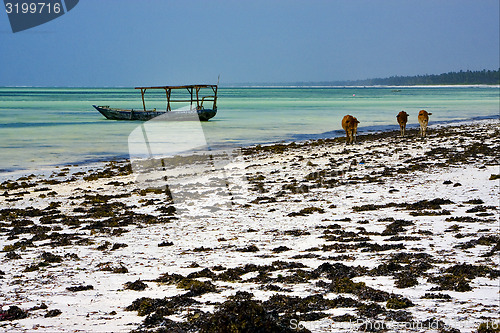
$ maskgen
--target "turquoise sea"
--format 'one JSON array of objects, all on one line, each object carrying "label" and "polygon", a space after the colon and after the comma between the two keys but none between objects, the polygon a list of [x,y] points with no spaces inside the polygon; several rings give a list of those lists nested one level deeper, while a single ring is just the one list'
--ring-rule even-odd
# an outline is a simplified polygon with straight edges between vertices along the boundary
[{"label": "turquoise sea", "polygon": [[[378,130],[397,129],[396,114],[403,109],[410,114],[409,123],[416,125],[418,110],[424,109],[432,113],[430,124],[499,117],[500,107],[500,87],[334,87],[218,88],[218,115],[202,125],[207,141],[213,146],[245,146],[254,144],[342,136],[341,119],[346,114],[353,114],[360,122],[359,132]],[[107,120],[92,108],[92,104],[128,108],[141,108],[140,92],[132,88],[0,88],[0,173],[19,170],[37,170],[58,165],[90,163],[95,161],[128,158],[128,136],[140,123],[136,122]],[[164,108],[164,94],[147,92],[148,107]]]}]

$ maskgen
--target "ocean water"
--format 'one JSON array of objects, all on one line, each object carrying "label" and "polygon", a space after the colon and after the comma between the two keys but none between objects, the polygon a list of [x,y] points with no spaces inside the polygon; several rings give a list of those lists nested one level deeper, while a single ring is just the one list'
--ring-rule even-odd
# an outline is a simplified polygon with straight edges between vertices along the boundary
[{"label": "ocean water", "polygon": [[[417,125],[417,112],[422,109],[432,112],[430,123],[442,123],[500,116],[500,87],[491,87],[397,87],[285,88],[218,88],[218,112],[215,118],[202,124],[204,135],[211,146],[243,146],[288,141],[342,136],[341,119],[346,114],[353,114],[360,122],[358,132],[378,130],[397,129],[396,114],[403,109],[410,114],[409,125]],[[119,121],[107,120],[93,108],[91,104],[140,109],[142,105],[140,92],[132,88],[24,88],[0,88],[0,173],[21,170],[36,170],[60,165],[89,163],[97,161],[128,158],[128,135],[142,123],[133,121]],[[165,108],[164,94],[147,92],[148,107]]]}]

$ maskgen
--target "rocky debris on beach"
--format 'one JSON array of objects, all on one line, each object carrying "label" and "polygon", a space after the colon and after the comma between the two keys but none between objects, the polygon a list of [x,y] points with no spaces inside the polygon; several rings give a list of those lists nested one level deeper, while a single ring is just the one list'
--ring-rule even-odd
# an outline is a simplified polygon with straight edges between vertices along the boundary
[{"label": "rocky debris on beach", "polygon": [[498,261],[500,250],[498,193],[499,129],[496,121],[432,129],[427,139],[420,139],[410,130],[407,137],[401,139],[395,131],[360,135],[357,145],[344,146],[342,138],[243,148],[242,161],[223,171],[229,181],[237,178],[229,196],[209,186],[220,174],[217,169],[196,184],[201,198],[215,195],[211,205],[198,205],[195,197],[176,204],[167,188],[136,188],[130,163],[113,161],[100,168],[61,168],[49,176],[29,175],[0,183],[1,294],[0,329],[11,331],[68,329],[90,331],[178,332],[320,332],[359,330],[397,332],[401,325],[436,325],[438,332],[485,331],[499,322]]}]

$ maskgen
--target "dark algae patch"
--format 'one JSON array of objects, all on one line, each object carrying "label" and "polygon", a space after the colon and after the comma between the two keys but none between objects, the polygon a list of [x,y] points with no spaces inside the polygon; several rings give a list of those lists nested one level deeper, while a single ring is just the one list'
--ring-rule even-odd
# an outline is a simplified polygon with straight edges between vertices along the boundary
[{"label": "dark algae patch", "polygon": [[397,220],[393,222],[386,226],[386,228],[382,233],[382,235],[395,235],[399,233],[407,231],[405,227],[409,226],[414,225],[414,223],[410,221],[402,220]]},{"label": "dark algae patch", "polygon": [[418,280],[415,276],[411,275],[410,275],[406,272],[402,272],[404,273],[395,274],[396,280],[394,285],[398,288],[409,288],[418,285]]},{"label": "dark algae patch", "polygon": [[93,290],[95,288],[91,285],[81,285],[77,286],[73,286],[65,288],[69,291],[74,292],[76,292],[89,290]]},{"label": "dark algae patch", "polygon": [[473,290],[470,284],[470,280],[465,277],[466,276],[461,275],[443,274],[444,275],[434,276],[428,279],[429,282],[438,284],[438,286],[431,289],[432,290],[440,291],[441,290],[450,290],[460,292],[465,292]]},{"label": "dark algae patch", "polygon": [[188,296],[184,294],[168,298],[150,298],[144,297],[136,299],[132,304],[126,307],[126,311],[137,311],[139,316],[144,316],[149,315],[155,313],[162,316],[178,313],[186,308],[199,303],[199,302]]},{"label": "dark algae patch", "polygon": [[477,329],[477,333],[500,333],[500,322],[486,321],[488,322],[481,322]]},{"label": "dark algae patch", "polygon": [[442,274],[429,277],[428,281],[432,283],[436,283],[438,286],[431,289],[436,291],[445,290],[449,290],[461,292],[471,291],[473,289],[470,284],[473,279],[477,277],[486,277],[490,279],[497,279],[500,275],[500,271],[489,267],[485,265],[473,265],[465,263],[452,266],[442,271]]},{"label": "dark algae patch", "polygon": [[138,279],[139,280],[137,280],[133,282],[127,282],[124,284],[124,288],[127,289],[139,291],[145,290],[148,287],[147,284]]},{"label": "dark algae patch", "polygon": [[47,311],[47,313],[43,316],[46,318],[56,317],[60,315],[61,313],[62,315],[62,311],[58,309],[54,309]]},{"label": "dark algae patch", "polygon": [[289,213],[288,216],[292,217],[297,216],[304,216],[315,213],[325,213],[324,209],[317,207],[307,207],[302,209],[298,212]]},{"label": "dark algae patch", "polygon": [[21,319],[25,318],[28,316],[28,312],[24,310],[23,310],[17,306],[10,306],[9,309],[5,310],[0,310],[0,321],[9,321]]},{"label": "dark algae patch", "polygon": [[[198,331],[207,332],[289,332],[291,321],[315,321],[330,316],[327,311],[337,308],[355,308],[360,317],[378,319],[389,316],[395,321],[412,320],[411,314],[404,312],[395,312],[391,310],[399,310],[414,306],[410,300],[402,296],[373,288],[362,282],[354,282],[351,278],[367,275],[371,271],[364,266],[350,266],[340,263],[331,263],[327,262],[312,270],[298,262],[275,261],[270,265],[259,265],[247,264],[243,266],[225,269],[221,268],[219,274],[207,267],[186,276],[174,273],[166,273],[157,278],[157,282],[172,284],[189,292],[175,297],[159,299],[139,298],[126,308],[130,311],[137,311],[140,316],[147,316],[136,332],[141,332],[152,327],[166,327],[175,328],[180,332]],[[241,282],[242,276],[250,272],[258,272],[257,276],[248,280],[268,286],[260,289],[275,291],[266,301],[255,300],[252,293],[238,291],[224,302],[216,304],[214,313],[209,313],[198,310],[203,304],[191,298],[206,293],[218,292],[219,288],[212,281]],[[352,294],[353,297],[338,296],[325,298],[321,293],[304,297],[282,294],[287,291],[274,283],[294,284],[307,282],[311,280],[319,280],[315,286],[328,293],[345,294]],[[165,317],[172,314],[183,314],[183,321],[172,321]],[[275,277],[270,277],[269,272],[288,270],[287,276],[279,274]],[[338,317],[339,321],[348,318]],[[309,332],[304,328],[303,332]]]},{"label": "dark algae patch", "polygon": [[398,203],[376,204],[367,204],[359,206],[354,206],[353,209],[355,212],[359,212],[377,210],[384,208],[399,208],[409,210],[419,211],[426,210],[434,210],[441,209],[441,205],[445,205],[454,204],[453,202],[447,199],[440,198],[436,198],[431,200],[421,200],[414,203]]},{"label": "dark algae patch", "polygon": [[195,279],[191,279],[187,278],[188,279],[182,279],[177,285],[178,288],[189,290],[188,294],[194,296],[198,296],[206,293],[213,292],[217,291],[217,288],[209,281],[200,281]]},{"label": "dark algae patch", "polygon": [[451,296],[447,294],[437,293],[427,293],[423,296],[421,297],[424,299],[434,299],[447,300],[451,300],[452,298]]},{"label": "dark algae patch", "polygon": [[237,251],[242,252],[258,252],[259,250],[259,249],[256,245],[252,244],[253,245],[250,245],[246,247],[237,249]]},{"label": "dark algae patch", "polygon": [[414,304],[408,299],[404,297],[392,297],[387,300],[386,307],[389,309],[402,309],[414,306]]},{"label": "dark algae patch", "polygon": [[461,263],[463,264],[458,264],[450,267],[445,270],[445,272],[456,276],[463,276],[469,279],[473,279],[477,277],[487,277],[491,279],[497,279],[500,275],[500,270],[493,269],[485,265],[473,265],[465,263]]},{"label": "dark algae patch", "polygon": [[[262,332],[290,333],[298,331],[290,328],[289,323],[281,319],[276,311],[267,308],[263,302],[252,299],[254,295],[244,292],[238,292],[223,303],[217,305],[213,313],[206,313],[202,311],[191,311],[186,317],[187,321],[175,322],[164,317],[180,311],[190,306],[197,304],[198,302],[190,298],[182,296],[162,299],[139,298],[126,309],[130,311],[138,311],[139,316],[147,316],[140,327],[132,332],[143,332],[152,327],[158,327],[158,332],[235,332]],[[297,332],[307,333],[311,331],[303,329]]]},{"label": "dark algae patch", "polygon": [[[291,330],[289,322],[280,319],[276,311],[273,311],[265,306],[262,302],[251,299],[250,295],[240,293],[218,306],[216,310],[213,314],[207,316],[206,321],[200,328],[200,332],[205,333],[230,332],[287,333],[297,332],[297,330]],[[302,328],[299,332],[307,333],[311,331]]]}]

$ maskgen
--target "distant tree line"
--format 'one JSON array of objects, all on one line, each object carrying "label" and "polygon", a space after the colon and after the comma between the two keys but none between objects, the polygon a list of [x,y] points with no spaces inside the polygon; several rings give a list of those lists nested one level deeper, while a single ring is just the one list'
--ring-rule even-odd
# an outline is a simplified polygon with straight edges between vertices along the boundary
[{"label": "distant tree line", "polygon": [[[451,72],[435,75],[400,76],[393,76],[386,78],[378,78],[362,80],[329,82],[329,85],[364,85],[368,86],[375,85],[396,85],[407,86],[416,85],[474,85],[479,84],[492,85],[496,85],[500,84],[500,70],[487,70],[486,69],[479,71],[468,71]],[[327,82],[321,82],[320,85],[324,85]]]},{"label": "distant tree line", "polygon": [[342,81],[301,82],[271,83],[241,83],[238,85],[249,86],[337,86],[372,86],[376,85],[403,86],[426,85],[500,85],[500,68],[497,70],[488,70],[484,69],[480,71],[468,71],[451,72],[435,75],[399,76],[393,76],[386,78],[377,78],[360,80]]}]

